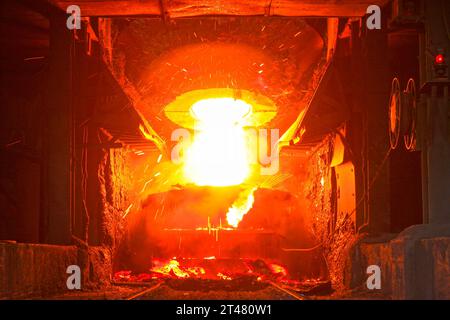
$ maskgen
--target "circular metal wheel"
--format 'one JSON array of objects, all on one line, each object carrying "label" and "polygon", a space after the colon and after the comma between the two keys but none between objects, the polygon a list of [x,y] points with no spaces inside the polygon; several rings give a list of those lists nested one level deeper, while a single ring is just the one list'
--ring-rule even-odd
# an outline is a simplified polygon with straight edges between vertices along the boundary
[{"label": "circular metal wheel", "polygon": [[400,88],[400,84],[398,78],[395,78],[392,80],[391,91],[389,109],[389,131],[390,143],[391,149],[396,149],[400,135],[401,115],[401,110],[402,94]]},{"label": "circular metal wheel", "polygon": [[405,148],[409,151],[414,151],[416,148],[416,122],[417,116],[416,91],[416,87],[414,79],[410,78],[408,81],[407,86],[404,92],[404,100],[403,107],[404,111],[402,117],[402,125],[404,136],[403,135]]}]

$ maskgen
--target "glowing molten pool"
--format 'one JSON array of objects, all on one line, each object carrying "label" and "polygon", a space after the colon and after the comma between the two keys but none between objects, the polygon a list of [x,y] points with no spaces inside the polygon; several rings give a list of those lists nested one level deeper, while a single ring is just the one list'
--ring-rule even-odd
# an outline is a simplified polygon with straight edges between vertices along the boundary
[{"label": "glowing molten pool", "polygon": [[247,146],[247,139],[245,131],[243,127],[245,118],[251,113],[252,107],[247,103],[242,100],[230,98],[209,98],[194,103],[190,109],[192,116],[196,119],[196,123],[194,139],[191,145],[186,152],[186,158],[184,166],[184,174],[188,180],[200,186],[228,186],[237,185],[243,183],[248,176],[250,172],[249,152]]}]

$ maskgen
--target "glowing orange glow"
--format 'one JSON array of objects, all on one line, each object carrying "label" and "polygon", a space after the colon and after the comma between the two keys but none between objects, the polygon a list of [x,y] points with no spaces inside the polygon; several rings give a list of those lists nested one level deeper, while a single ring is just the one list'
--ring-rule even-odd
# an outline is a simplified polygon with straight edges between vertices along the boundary
[{"label": "glowing orange glow", "polygon": [[[175,100],[165,106],[164,111],[165,116],[172,122],[180,127],[190,129],[195,129],[197,123],[195,115],[192,110],[192,106],[200,102],[200,106],[195,108],[201,108],[205,107],[209,109],[209,106],[201,106],[206,102],[217,101],[221,100],[225,102],[232,100],[231,103],[241,104],[239,101],[247,103],[251,108],[251,116],[245,117],[242,120],[244,127],[260,127],[276,118],[278,108],[272,100],[262,94],[242,89],[237,90],[232,88],[208,88],[189,91],[178,95]],[[248,106],[243,106],[242,109],[244,111],[248,110]],[[233,98],[238,96],[239,100]],[[200,109],[198,112],[202,112]]]},{"label": "glowing orange glow", "polygon": [[179,265],[179,262],[175,260],[171,260],[167,263],[163,261],[156,260],[155,262],[155,266],[151,269],[151,271],[163,274],[164,275],[170,275],[172,274],[180,278],[187,278],[189,277],[189,273],[181,269]]},{"label": "glowing orange glow", "polygon": [[269,264],[269,267],[274,274],[279,275],[284,277],[287,276],[287,271],[284,267],[277,264]]},{"label": "glowing orange glow", "polygon": [[236,228],[243,218],[246,213],[252,208],[254,201],[254,192],[257,188],[251,188],[247,189],[240,193],[236,201],[232,205],[229,209],[226,215],[227,220],[228,224]]},{"label": "glowing orange glow", "polygon": [[245,116],[249,114],[251,110],[251,106],[247,103],[241,100],[237,100],[232,98],[212,98],[201,100],[192,105],[191,110],[192,115],[204,125],[214,124],[215,125],[224,122],[228,125],[234,122],[241,121]]},{"label": "glowing orange glow", "polygon": [[189,267],[191,268],[187,268],[187,271],[192,274],[197,276],[204,275],[206,273],[204,268],[200,267]]},{"label": "glowing orange glow", "polygon": [[225,280],[232,280],[232,278],[224,274],[219,272],[218,274],[217,272],[217,275],[220,279]]},{"label": "glowing orange glow", "polygon": [[217,261],[216,258],[206,257],[201,260],[189,259],[184,259],[178,260],[175,256],[171,259],[153,259],[153,266],[148,273],[133,274],[130,270],[117,271],[113,276],[114,281],[125,282],[142,282],[160,279],[188,279],[186,278],[195,279],[234,280],[244,275],[252,277],[257,281],[276,280],[281,280],[285,282],[291,282],[296,280],[289,279],[287,269],[278,263],[268,262],[262,262],[263,266],[260,259],[256,265],[254,260],[236,260],[234,264],[227,263],[223,264],[224,261]]},{"label": "glowing orange glow", "polygon": [[237,185],[243,183],[250,173],[250,157],[246,146],[247,138],[243,127],[245,117],[251,113],[251,106],[242,100],[236,100],[232,98],[211,98],[198,101],[191,108],[191,114],[196,120],[196,130],[193,142],[186,152],[186,158],[184,166],[184,173],[188,181],[200,186],[226,186]]}]

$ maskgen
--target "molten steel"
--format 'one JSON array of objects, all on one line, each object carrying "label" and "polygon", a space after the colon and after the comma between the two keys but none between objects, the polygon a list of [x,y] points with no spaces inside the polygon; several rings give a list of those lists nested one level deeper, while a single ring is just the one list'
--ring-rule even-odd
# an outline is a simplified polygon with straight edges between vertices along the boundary
[{"label": "molten steel", "polygon": [[280,276],[285,277],[287,276],[287,271],[283,266],[276,264],[269,264],[269,268],[271,269],[272,273]]},{"label": "molten steel", "polygon": [[251,277],[258,281],[263,281],[268,279],[277,280],[289,281],[287,269],[279,264],[267,262],[261,260],[241,259],[228,261],[224,260],[219,261],[214,257],[206,257],[202,260],[183,259],[179,260],[175,257],[169,260],[157,259],[152,260],[153,267],[148,272],[135,275],[130,270],[119,271],[114,274],[114,280],[122,282],[142,282],[160,279],[198,279],[221,280],[233,280],[245,277]]},{"label": "molten steel", "polygon": [[240,193],[237,199],[233,204],[227,213],[226,216],[228,224],[236,228],[243,218],[246,213],[252,208],[254,201],[254,192],[257,188],[251,188],[247,189]]},{"label": "molten steel", "polygon": [[179,278],[187,278],[189,277],[189,273],[181,269],[179,265],[179,262],[175,260],[171,260],[167,263],[157,260],[156,262],[155,260],[155,265],[151,270],[151,271],[165,275],[172,275],[172,274]]},{"label": "molten steel", "polygon": [[250,166],[248,152],[246,145],[247,139],[243,126],[245,117],[251,112],[251,106],[242,100],[236,100],[232,98],[212,98],[210,99],[200,100],[191,107],[191,112],[193,116],[197,121],[194,141],[187,151],[184,172],[187,179],[199,186],[228,186],[241,184],[248,176],[250,172]]}]

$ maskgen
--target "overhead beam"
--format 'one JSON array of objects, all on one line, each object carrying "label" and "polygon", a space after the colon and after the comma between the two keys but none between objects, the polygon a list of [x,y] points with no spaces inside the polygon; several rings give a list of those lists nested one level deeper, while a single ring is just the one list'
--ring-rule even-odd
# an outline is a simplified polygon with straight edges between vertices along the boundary
[{"label": "overhead beam", "polygon": [[[260,15],[283,16],[328,17],[360,17],[365,15],[368,6],[375,4],[381,6],[385,5],[390,0],[146,0],[77,0],[75,3],[80,7],[82,16],[158,16],[167,14],[170,18],[216,15],[258,16]],[[40,0],[47,1],[65,11],[69,5],[75,4],[73,0]],[[164,5],[165,12],[161,12],[161,1]]]}]

